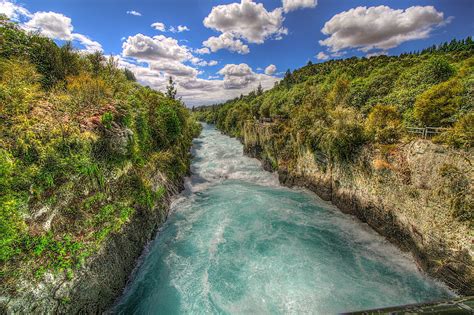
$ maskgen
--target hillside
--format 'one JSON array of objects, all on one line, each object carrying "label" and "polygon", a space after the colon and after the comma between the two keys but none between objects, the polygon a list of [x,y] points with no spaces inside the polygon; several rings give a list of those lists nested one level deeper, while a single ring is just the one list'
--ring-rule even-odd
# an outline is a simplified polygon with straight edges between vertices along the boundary
[{"label": "hillside", "polygon": [[471,242],[474,235],[474,174],[472,170],[474,137],[474,47],[471,38],[400,56],[381,56],[369,58],[352,58],[309,65],[288,73],[273,89],[266,91],[259,90],[222,104],[198,108],[194,113],[199,119],[214,124],[225,133],[241,139],[246,153],[262,160],[265,169],[278,172],[280,182],[289,186],[304,186],[335,204],[343,211],[356,216],[403,249],[411,252],[423,269],[462,294],[472,294],[474,274]]},{"label": "hillside", "polygon": [[[201,130],[182,103],[149,88],[140,86],[130,71],[119,69],[113,59],[107,59],[100,53],[87,53],[74,50],[70,42],[59,48],[53,40],[34,34],[28,34],[6,19],[0,19],[0,226],[1,299],[3,307],[27,313],[42,304],[37,310],[68,310],[69,302],[74,299],[76,309],[105,309],[121,291],[143,247],[153,236],[160,223],[166,219],[170,196],[180,190],[182,178],[188,173],[190,159],[189,148],[193,137]],[[57,295],[59,285],[63,286],[63,295]],[[104,278],[101,284],[96,278]]]}]

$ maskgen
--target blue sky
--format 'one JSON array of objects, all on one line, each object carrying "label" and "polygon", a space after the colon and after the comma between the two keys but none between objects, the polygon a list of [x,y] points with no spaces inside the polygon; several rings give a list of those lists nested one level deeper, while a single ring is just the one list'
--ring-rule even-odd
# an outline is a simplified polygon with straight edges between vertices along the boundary
[{"label": "blue sky", "polygon": [[[380,54],[396,55],[406,51],[416,50],[454,38],[464,38],[473,34],[474,26],[474,0],[420,1],[403,1],[267,0],[263,1],[239,0],[232,1],[188,0],[143,1],[107,0],[70,0],[14,1],[0,0],[0,11],[16,20],[27,29],[39,31],[61,43],[65,40],[72,40],[79,49],[98,50],[116,57],[120,65],[134,71],[140,82],[160,90],[164,88],[168,76],[173,76],[178,83],[178,91],[188,105],[207,104],[220,101],[246,93],[260,84],[269,89],[287,68],[294,69],[305,65],[308,61],[321,62],[334,58]],[[165,24],[153,28],[152,24],[157,22]]]}]

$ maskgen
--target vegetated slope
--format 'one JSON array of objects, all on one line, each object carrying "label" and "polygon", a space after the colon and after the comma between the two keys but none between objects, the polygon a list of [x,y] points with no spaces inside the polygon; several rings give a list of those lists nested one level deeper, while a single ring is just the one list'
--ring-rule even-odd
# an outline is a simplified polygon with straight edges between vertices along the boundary
[{"label": "vegetated slope", "polygon": [[[263,160],[265,168],[278,171],[281,183],[305,186],[338,205],[341,210],[355,215],[404,249],[410,250],[423,268],[463,294],[473,294],[474,272],[471,247],[474,234],[473,158],[474,132],[474,44],[470,38],[427,49],[421,52],[390,57],[352,58],[308,65],[292,73],[288,71],[283,79],[271,90],[264,92],[260,89],[245,96],[217,105],[198,108],[194,113],[199,119],[212,123],[227,134],[240,138],[244,143],[246,152]],[[426,132],[425,127],[437,127],[427,137],[413,132]]]},{"label": "vegetated slope", "polygon": [[[44,295],[57,294],[54,298],[65,304],[69,302],[81,305],[81,301],[72,301],[67,292],[57,295],[59,286],[50,278],[74,279],[76,270],[99,252],[104,257],[104,248],[113,239],[124,238],[113,246],[117,249],[129,252],[109,253],[116,262],[102,258],[102,270],[110,270],[103,286],[110,285],[114,292],[93,292],[84,288],[82,294],[89,294],[91,309],[100,311],[105,305],[95,305],[94,297],[106,304],[122,289],[133,263],[166,214],[168,196],[177,191],[182,178],[188,171],[190,158],[189,149],[193,137],[199,133],[200,128],[180,101],[168,98],[159,92],[139,85],[130,71],[119,69],[113,59],[106,60],[101,53],[76,52],[69,43],[59,48],[51,39],[26,33],[14,24],[0,17],[0,250],[2,302],[10,303],[10,297],[44,290]],[[27,282],[42,281],[47,273],[52,288],[41,286],[29,292]],[[34,297],[20,305],[20,311],[45,301]],[[53,311],[49,308],[57,305],[46,303],[44,307],[35,311]],[[123,244],[136,245],[132,248],[121,248]],[[92,286],[95,280],[86,277]],[[131,265],[122,266],[122,261]]]}]

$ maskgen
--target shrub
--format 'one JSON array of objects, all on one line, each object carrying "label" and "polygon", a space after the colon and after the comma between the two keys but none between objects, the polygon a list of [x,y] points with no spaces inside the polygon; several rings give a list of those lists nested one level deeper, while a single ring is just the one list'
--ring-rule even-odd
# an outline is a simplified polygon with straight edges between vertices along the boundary
[{"label": "shrub", "polygon": [[437,140],[448,144],[456,148],[461,148],[468,149],[474,147],[474,112],[471,112],[460,118],[454,125],[453,128],[444,133],[435,140]]},{"label": "shrub", "polygon": [[72,111],[76,113],[81,112],[85,109],[98,108],[105,104],[111,97],[111,90],[106,81],[98,77],[94,77],[87,73],[81,73],[80,75],[67,78],[67,91],[71,94],[72,106]]},{"label": "shrub", "polygon": [[363,128],[360,117],[355,110],[351,108],[337,107],[337,108],[329,112],[329,123],[327,127],[323,128],[321,139],[321,146],[325,152],[330,158],[341,161],[347,161],[351,159],[365,141],[364,136]]},{"label": "shrub", "polygon": [[0,115],[5,115],[12,117],[13,115],[26,114],[29,110],[33,102],[39,99],[42,95],[40,88],[39,81],[41,77],[36,71],[33,65],[26,61],[22,60],[8,60],[0,59]]},{"label": "shrub", "polygon": [[397,141],[400,135],[400,120],[399,115],[396,108],[393,106],[376,105],[372,110],[369,115],[366,121],[366,131],[369,137],[380,143],[393,143]]},{"label": "shrub", "polygon": [[446,82],[441,83],[432,87],[420,95],[415,102],[414,111],[414,117],[425,126],[441,127],[453,125],[453,117],[459,109],[462,103],[462,98],[463,88],[458,79],[453,79]]}]

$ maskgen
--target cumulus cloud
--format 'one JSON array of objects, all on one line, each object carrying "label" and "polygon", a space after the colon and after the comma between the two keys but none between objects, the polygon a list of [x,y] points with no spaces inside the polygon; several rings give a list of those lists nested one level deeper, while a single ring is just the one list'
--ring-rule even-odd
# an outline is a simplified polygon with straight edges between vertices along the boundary
[{"label": "cumulus cloud", "polygon": [[72,35],[73,27],[70,18],[59,13],[51,12],[36,12],[29,21],[25,24],[28,30],[39,31],[41,34],[50,38],[64,40],[72,40]]},{"label": "cumulus cloud", "polygon": [[103,49],[100,43],[96,41],[91,40],[90,38],[82,34],[74,33],[72,35],[72,39],[78,41],[84,46],[86,51],[89,52],[103,51]]},{"label": "cumulus cloud", "polygon": [[261,44],[268,38],[273,36],[277,37],[287,33],[287,29],[282,26],[283,21],[282,8],[278,8],[270,12],[266,10],[262,4],[255,3],[251,0],[242,0],[241,3],[233,3],[225,5],[214,6],[209,15],[205,18],[203,22],[206,27],[216,30],[222,33],[227,33],[231,34],[236,38],[242,38],[251,43],[256,43]]},{"label": "cumulus cloud", "polygon": [[322,52],[319,52],[315,57],[319,60],[327,60],[329,57],[326,53]]},{"label": "cumulus cloud", "polygon": [[272,75],[276,72],[277,68],[274,64],[270,64],[270,65],[266,67],[264,72],[268,75]]},{"label": "cumulus cloud", "polygon": [[250,51],[248,46],[244,44],[241,40],[235,39],[232,34],[228,33],[223,33],[218,37],[212,36],[202,43],[204,46],[209,48],[213,52],[223,49],[227,49],[231,51],[236,52],[240,54],[248,54]]},{"label": "cumulus cloud", "polygon": [[160,22],[156,22],[152,24],[151,23],[151,27],[153,27],[153,28],[162,32],[165,32],[166,28],[164,23]]},{"label": "cumulus cloud", "polygon": [[210,54],[210,52],[209,48],[205,47],[202,48],[198,49],[195,49],[194,51],[195,53],[203,55],[201,54]]},{"label": "cumulus cloud", "polygon": [[133,36],[129,36],[122,46],[123,50],[122,54],[127,57],[133,57],[139,60],[146,61],[154,61],[162,59],[182,61],[192,58],[191,54],[185,46],[181,46],[176,39],[162,35],[151,37],[149,37],[140,33]]},{"label": "cumulus cloud", "polygon": [[92,40],[88,37],[82,34],[77,33],[73,33],[73,26],[70,18],[62,14],[54,12],[37,12],[31,15],[31,19],[22,26],[29,31],[37,31],[45,36],[53,39],[77,41],[84,46],[86,51],[92,52],[97,51],[102,51],[102,47],[100,43]]},{"label": "cumulus cloud", "polygon": [[149,65],[151,70],[155,70],[158,71],[163,72],[169,76],[186,77],[194,77],[199,73],[195,68],[188,66],[176,61],[171,61],[167,60],[165,61],[151,62]]},{"label": "cumulus cloud", "polygon": [[411,40],[426,38],[435,27],[440,26],[446,23],[443,12],[439,12],[432,6],[413,6],[404,10],[400,9],[393,9],[387,6],[379,6],[375,7],[359,7],[348,10],[335,15],[326,23],[321,31],[329,37],[324,40],[318,41],[321,45],[329,47],[331,51],[336,52],[348,48],[357,48],[366,52],[372,49],[379,49],[386,50],[397,46],[404,42]]},{"label": "cumulus cloud", "polygon": [[10,19],[17,21],[24,17],[31,17],[31,14],[27,9],[9,1],[4,0],[0,0],[0,14],[4,14],[5,15]]},{"label": "cumulus cloud", "polygon": [[219,74],[224,76],[224,87],[227,89],[240,89],[246,87],[250,83],[256,80],[256,75],[248,65],[244,63],[239,64],[228,64],[218,71],[218,75]]},{"label": "cumulus cloud", "polygon": [[126,11],[127,14],[135,16],[141,16],[143,15],[139,12],[134,10],[133,10]]},{"label": "cumulus cloud", "polygon": [[317,3],[317,0],[282,0],[283,8],[286,13],[299,9],[304,8],[312,8],[316,7]]}]

